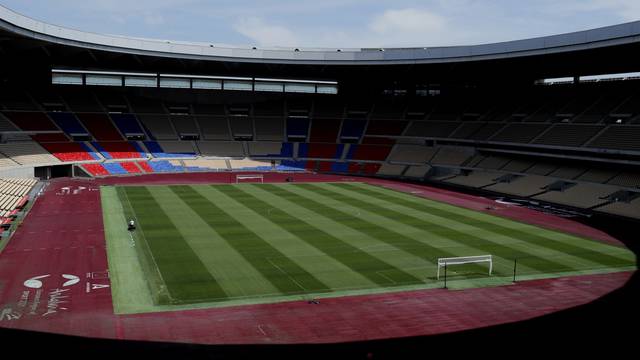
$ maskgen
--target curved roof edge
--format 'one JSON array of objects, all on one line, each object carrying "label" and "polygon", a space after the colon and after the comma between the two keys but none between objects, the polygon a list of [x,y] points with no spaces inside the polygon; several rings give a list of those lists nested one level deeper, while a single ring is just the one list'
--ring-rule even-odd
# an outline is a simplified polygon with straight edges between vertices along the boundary
[{"label": "curved roof edge", "polygon": [[387,65],[439,63],[497,59],[549,54],[591,49],[640,42],[640,21],[632,22],[589,30],[543,37],[487,44],[463,46],[411,48],[358,49],[264,48],[254,49],[225,46],[221,47],[207,44],[145,39],[91,33],[49,24],[24,16],[0,5],[0,28],[30,38],[58,44],[112,52],[182,59],[263,63],[335,65]]}]

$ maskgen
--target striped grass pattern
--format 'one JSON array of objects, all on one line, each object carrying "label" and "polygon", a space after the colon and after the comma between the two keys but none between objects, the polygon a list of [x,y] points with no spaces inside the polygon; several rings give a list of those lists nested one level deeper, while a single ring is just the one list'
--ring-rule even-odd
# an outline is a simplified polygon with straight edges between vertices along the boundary
[{"label": "striped grass pattern", "polygon": [[[448,270],[449,284],[467,287],[507,284],[511,279],[516,259],[518,276],[529,279],[552,277],[582,273],[622,271],[635,268],[635,256],[627,249],[470,210],[363,183],[332,183],[292,184],[271,184],[143,186],[102,187],[102,196],[116,311],[126,313],[214,306],[361,293],[370,293],[442,286],[436,279],[437,258],[492,254],[494,259],[494,273],[489,277],[486,264],[459,265]],[[134,219],[139,227],[129,234],[125,228],[128,219]]]}]

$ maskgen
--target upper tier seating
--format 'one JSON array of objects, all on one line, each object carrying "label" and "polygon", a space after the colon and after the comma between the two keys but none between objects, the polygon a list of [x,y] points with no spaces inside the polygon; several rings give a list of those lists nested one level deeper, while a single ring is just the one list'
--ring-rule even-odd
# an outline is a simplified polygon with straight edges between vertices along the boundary
[{"label": "upper tier seating", "polygon": [[555,124],[543,134],[532,142],[536,144],[574,147],[578,147],[583,145],[605,127],[602,125],[584,125],[562,124]]},{"label": "upper tier seating", "polygon": [[232,138],[230,130],[230,126],[227,120],[226,116],[201,116],[193,117],[198,123],[200,129],[205,140],[232,140]]},{"label": "upper tier seating", "polygon": [[[200,134],[199,130],[193,117],[189,115],[171,115],[170,117],[171,123],[173,127],[179,136],[191,135],[195,135],[199,136]],[[152,129],[149,130],[153,131]]]},{"label": "upper tier seating", "polygon": [[470,150],[465,148],[447,147],[441,147],[431,159],[431,163],[439,165],[460,166],[471,157]]},{"label": "upper tier seating", "polygon": [[363,145],[351,144],[346,159],[360,160],[381,161],[385,161],[391,150],[391,146],[375,145]]},{"label": "upper tier seating", "polygon": [[254,133],[253,130],[253,119],[249,117],[245,116],[229,116],[229,123],[231,127],[231,131],[234,138],[253,138]]},{"label": "upper tier seating", "polygon": [[491,141],[495,141],[515,143],[528,143],[548,128],[548,124],[524,123],[511,123],[504,127],[493,136],[488,139]]},{"label": "upper tier seating", "polygon": [[279,142],[248,142],[249,155],[253,157],[293,157],[292,151],[293,147],[291,145],[291,152],[287,154],[282,154],[283,143]]},{"label": "upper tier seating", "polygon": [[51,112],[47,114],[58,126],[61,129],[67,134],[71,136],[75,135],[86,136],[88,135],[87,130],[81,124],[73,113],[61,112]]},{"label": "upper tier seating", "polygon": [[196,156],[196,152],[193,147],[193,143],[189,141],[165,141],[161,142],[145,141],[144,143],[146,147],[149,151],[153,157],[160,158],[191,158]]},{"label": "upper tier seating", "polygon": [[340,139],[345,140],[352,140],[356,141],[360,139],[364,133],[365,128],[367,121],[365,120],[360,120],[346,119],[342,122],[342,126],[340,134]]},{"label": "upper tier seating", "polygon": [[243,147],[241,142],[227,141],[198,141],[196,143],[201,155],[207,157],[239,157],[243,158],[246,157]]},{"label": "upper tier seating", "polygon": [[169,115],[147,114],[139,114],[138,118],[142,123],[145,128],[152,139],[163,140],[177,140],[178,137],[169,119]]},{"label": "upper tier seating", "polygon": [[626,172],[622,172],[614,177],[608,180],[607,184],[622,186],[629,187],[640,187],[640,173]]},{"label": "upper tier seating", "polygon": [[496,183],[496,179],[502,175],[501,173],[480,171],[474,171],[470,173],[465,175],[461,175],[445,180],[445,182],[477,188],[483,187],[489,185]]},{"label": "upper tier seating", "polygon": [[114,123],[120,132],[126,136],[133,136],[144,135],[145,133],[138,122],[137,118],[132,114],[109,114]]},{"label": "upper tier seating", "polygon": [[601,183],[605,183],[609,180],[613,178],[619,172],[615,171],[597,169],[590,169],[578,177],[577,180],[589,182]]},{"label": "upper tier seating", "polygon": [[587,144],[588,147],[614,149],[640,151],[640,126],[634,125],[610,125],[607,129],[594,139]]},{"label": "upper tier seating", "polygon": [[344,149],[344,144],[311,143],[300,143],[298,147],[298,158],[306,158],[329,159],[340,159],[343,153]]},{"label": "upper tier seating", "polygon": [[123,141],[122,137],[111,121],[111,120],[106,114],[92,113],[87,113],[83,114],[76,114],[86,129],[88,129],[95,139],[99,141]]},{"label": "upper tier seating", "polygon": [[444,121],[414,121],[409,126],[404,135],[406,136],[421,137],[425,137],[444,138],[449,136],[460,126],[460,122]]},{"label": "upper tier seating", "polygon": [[388,161],[394,163],[423,164],[429,162],[438,149],[433,147],[427,147],[418,145],[414,145],[396,144],[388,157]]},{"label": "upper tier seating", "polygon": [[284,119],[280,117],[254,117],[254,121],[255,131],[256,138],[253,140],[264,141],[283,141],[285,137],[284,123]]},{"label": "upper tier seating", "polygon": [[21,129],[27,131],[61,131],[50,119],[45,113],[39,112],[2,112],[5,116]]},{"label": "upper tier seating", "polygon": [[0,132],[9,131],[17,131],[18,129],[15,125],[10,122],[1,112],[0,114]]}]

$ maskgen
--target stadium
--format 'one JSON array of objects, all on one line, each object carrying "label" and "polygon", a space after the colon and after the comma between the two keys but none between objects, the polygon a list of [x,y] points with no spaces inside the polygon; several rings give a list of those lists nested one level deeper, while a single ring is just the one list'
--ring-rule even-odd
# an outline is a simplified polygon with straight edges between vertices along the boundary
[{"label": "stadium", "polygon": [[640,217],[640,78],[636,56],[640,53],[640,21],[560,35],[481,45],[413,48],[240,48],[95,34],[44,23],[0,6],[0,209],[0,344],[31,344],[34,352],[45,354],[61,349],[89,354],[150,355],[161,357],[291,353],[309,358],[341,354],[349,358],[405,357],[445,344],[458,344],[438,351],[474,352],[460,344],[485,344],[495,338],[522,346],[521,351],[536,352],[536,340],[576,347],[616,340],[616,349],[635,348],[629,337],[638,320],[637,233]]}]

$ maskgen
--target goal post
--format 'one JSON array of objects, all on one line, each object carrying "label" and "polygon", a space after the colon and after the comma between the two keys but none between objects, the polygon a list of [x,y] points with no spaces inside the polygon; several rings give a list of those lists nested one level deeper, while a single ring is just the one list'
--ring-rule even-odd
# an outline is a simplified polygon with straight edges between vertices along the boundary
[{"label": "goal post", "polygon": [[247,175],[249,174],[241,175],[239,174],[235,176],[236,184],[243,182],[256,182],[263,183],[264,181],[264,176],[261,174],[255,174]]},{"label": "goal post", "polygon": [[439,281],[440,271],[440,267],[445,267],[451,265],[458,265],[471,263],[475,263],[488,262],[489,264],[489,275],[493,274],[492,273],[493,264],[492,259],[492,255],[482,255],[478,256],[457,257],[445,258],[438,258],[437,271],[437,278]]}]

